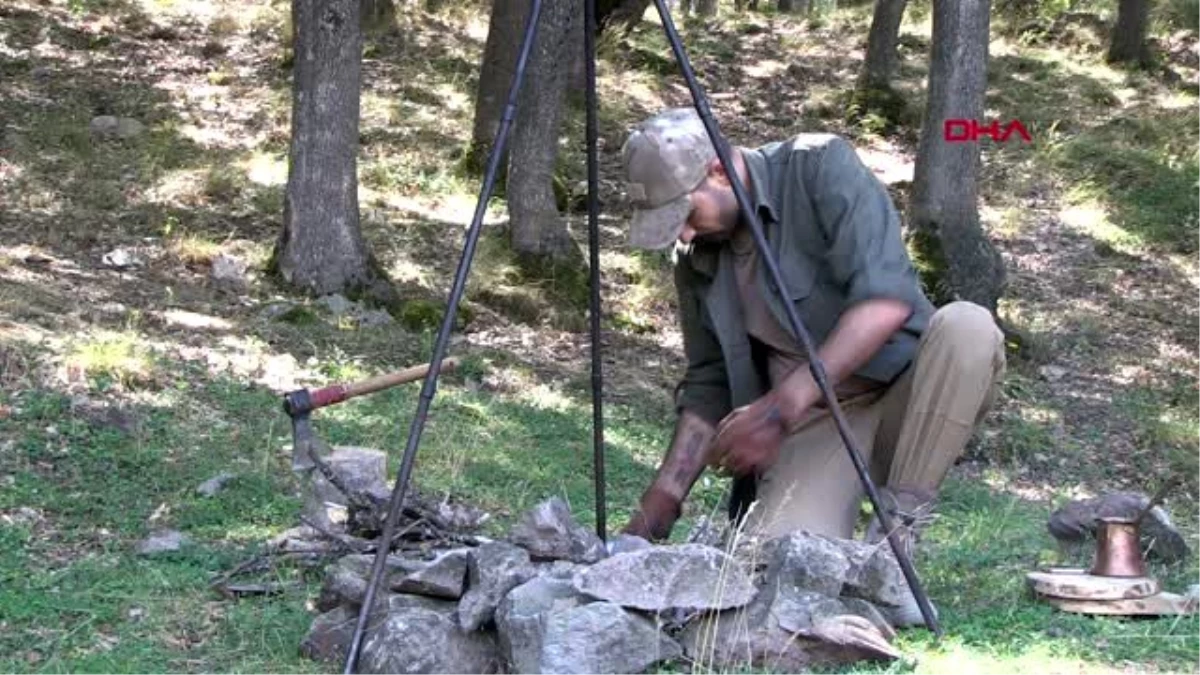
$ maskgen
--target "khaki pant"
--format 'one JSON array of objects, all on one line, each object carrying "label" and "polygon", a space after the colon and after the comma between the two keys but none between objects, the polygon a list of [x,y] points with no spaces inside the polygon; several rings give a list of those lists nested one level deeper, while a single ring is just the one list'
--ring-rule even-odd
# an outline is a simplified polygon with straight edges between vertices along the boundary
[{"label": "khaki pant", "polygon": [[[877,485],[936,492],[950,467],[962,453],[973,429],[991,405],[1005,368],[1003,336],[986,310],[970,302],[955,302],[937,310],[920,342],[914,362],[883,394],[875,393],[842,401],[843,410]],[[852,538],[864,491],[830,414],[822,410],[785,442],[778,461],[759,481],[756,504],[747,517],[747,530],[773,537],[798,529],[843,538]]]}]

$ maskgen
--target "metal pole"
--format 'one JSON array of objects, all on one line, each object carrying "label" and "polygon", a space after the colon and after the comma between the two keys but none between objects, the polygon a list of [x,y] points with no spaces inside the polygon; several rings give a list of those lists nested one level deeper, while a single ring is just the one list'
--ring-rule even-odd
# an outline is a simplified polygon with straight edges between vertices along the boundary
[{"label": "metal pole", "polygon": [[383,573],[429,408],[436,391],[437,379],[480,234],[489,199],[492,193],[516,110],[518,96],[536,33],[543,0],[532,0],[531,7],[507,100],[489,159],[479,198],[455,275],[447,306],[435,344],[429,370],[424,380],[416,413],[412,421],[399,472],[389,501],[387,517],[375,556],[366,592],[345,661],[344,673],[348,675],[356,671],[358,657]]},{"label": "metal pole", "polygon": [[938,637],[942,637],[942,631],[914,567],[902,548],[890,517],[882,506],[878,493],[828,379],[811,337],[785,292],[786,287],[773,254],[766,242],[758,217],[732,161],[729,149],[710,110],[706,96],[695,75],[664,0],[654,0],[669,42],[690,90],[694,104],[729,178],[741,211],[749,225],[760,257],[766,265],[773,290],[783,294],[783,305],[793,332],[798,337],[809,360],[810,371],[830,411],[860,479],[881,522],[905,578],[917,602],[927,627]]},{"label": "metal pole", "polygon": [[590,270],[590,299],[591,377],[593,412],[593,457],[595,490],[596,532],[602,541],[606,541],[606,495],[602,389],[600,266],[599,256],[598,135],[596,76],[596,29],[595,0],[585,0],[585,60],[587,87],[586,94],[586,109],[589,256]]}]

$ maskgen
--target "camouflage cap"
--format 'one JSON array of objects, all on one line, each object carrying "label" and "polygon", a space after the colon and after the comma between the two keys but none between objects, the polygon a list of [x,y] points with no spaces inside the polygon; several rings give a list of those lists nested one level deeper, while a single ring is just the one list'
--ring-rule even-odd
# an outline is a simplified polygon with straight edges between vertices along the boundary
[{"label": "camouflage cap", "polygon": [[691,210],[689,194],[701,184],[707,172],[707,166],[716,152],[697,113],[691,108],[678,108],[665,111],[645,121],[632,130],[623,148],[623,167],[626,181],[626,191],[635,209],[630,228],[630,244],[636,247],[650,249],[664,249],[674,244]]}]

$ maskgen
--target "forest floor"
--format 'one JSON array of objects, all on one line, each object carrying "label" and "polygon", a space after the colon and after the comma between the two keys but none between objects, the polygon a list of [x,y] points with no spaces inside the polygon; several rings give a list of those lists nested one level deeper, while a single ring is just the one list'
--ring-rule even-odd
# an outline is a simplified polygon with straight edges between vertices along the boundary
[{"label": "forest floor", "polygon": [[[298,655],[320,575],[283,565],[271,572],[288,590],[272,597],[228,600],[209,590],[208,581],[298,522],[298,484],[290,471],[290,428],[278,395],[298,387],[350,379],[426,361],[479,187],[459,170],[469,135],[486,19],[474,6],[432,13],[413,10],[366,39],[359,189],[364,235],[407,301],[394,322],[378,324],[285,291],[263,269],[281,226],[291,104],[285,3],[92,0],[7,0],[0,10],[0,423],[0,671],[316,672],[328,668]],[[917,561],[948,634],[938,645],[921,630],[901,635],[902,662],[855,672],[1191,672],[1200,651],[1197,618],[1130,621],[1058,614],[1024,592],[1024,572],[1061,560],[1043,524],[1061,501],[1120,488],[1152,493],[1168,476],[1186,477],[1165,503],[1194,550],[1197,546],[1197,99],[1194,31],[1161,38],[1164,61],[1151,73],[1130,73],[1104,66],[1099,39],[1079,26],[1041,44],[996,27],[992,46],[987,118],[1023,121],[1034,141],[983,145],[982,217],[1007,266],[1009,285],[1000,312],[1025,338],[1011,353],[1002,398],[952,475]],[[593,519],[586,306],[576,278],[530,279],[507,252],[504,202],[495,200],[472,272],[463,320],[451,347],[465,367],[443,378],[423,440],[414,480],[426,492],[454,494],[491,511],[498,529],[548,496],[564,496],[583,523]],[[602,43],[601,98],[605,400],[610,525],[619,527],[650,478],[674,424],[670,395],[682,367],[668,259],[625,247],[617,161],[627,127],[665,106],[690,103],[657,24],[645,20],[630,36]],[[920,3],[905,18],[897,85],[909,103],[898,129],[875,116],[847,123],[845,92],[860,62],[870,14],[853,9],[801,19],[758,14],[681,22],[686,43],[724,130],[735,144],[754,145],[809,130],[847,135],[902,205],[911,178],[931,27]],[[385,448],[397,463],[417,396],[414,384],[316,413],[318,432],[332,443]],[[561,147],[568,185],[583,179],[583,110],[574,100]],[[182,530],[192,541],[176,554],[151,559],[133,554],[136,543],[160,527]],[[719,505],[724,485],[707,476],[689,502],[676,536]],[[1198,581],[1196,553],[1183,563],[1151,569],[1174,592]],[[225,255],[249,263],[243,283],[214,282],[211,267]],[[100,114],[137,119],[126,138],[105,136],[88,127]],[[214,498],[199,495],[196,486],[224,471],[237,477]],[[584,217],[570,214],[571,231],[584,243]]]}]

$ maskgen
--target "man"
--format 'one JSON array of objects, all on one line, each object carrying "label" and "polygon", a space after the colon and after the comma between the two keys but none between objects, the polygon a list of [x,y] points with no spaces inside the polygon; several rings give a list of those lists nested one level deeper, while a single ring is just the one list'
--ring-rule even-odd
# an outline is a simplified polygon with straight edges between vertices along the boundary
[{"label": "man", "polygon": [[[688,369],[676,390],[678,419],[672,444],[625,531],[651,539],[666,539],[693,484],[707,466],[734,477],[729,504],[730,516],[763,535],[775,536],[798,529],[851,539],[863,495],[860,482],[786,318],[779,291],[772,288],[726,174],[695,111],[676,108],[649,119],[633,131],[623,149],[627,191],[635,206],[630,235],[632,245],[656,250],[676,245],[675,279]],[[731,156],[779,264],[787,297],[810,332],[854,435],[897,523],[915,527],[930,510],[940,484],[989,406],[1005,366],[1002,336],[988,311],[968,302],[954,302],[936,311],[924,295],[902,242],[899,218],[886,191],[845,140],[828,134],[808,134],[755,149],[734,148]],[[885,534],[873,523],[867,537],[878,542]]]}]

